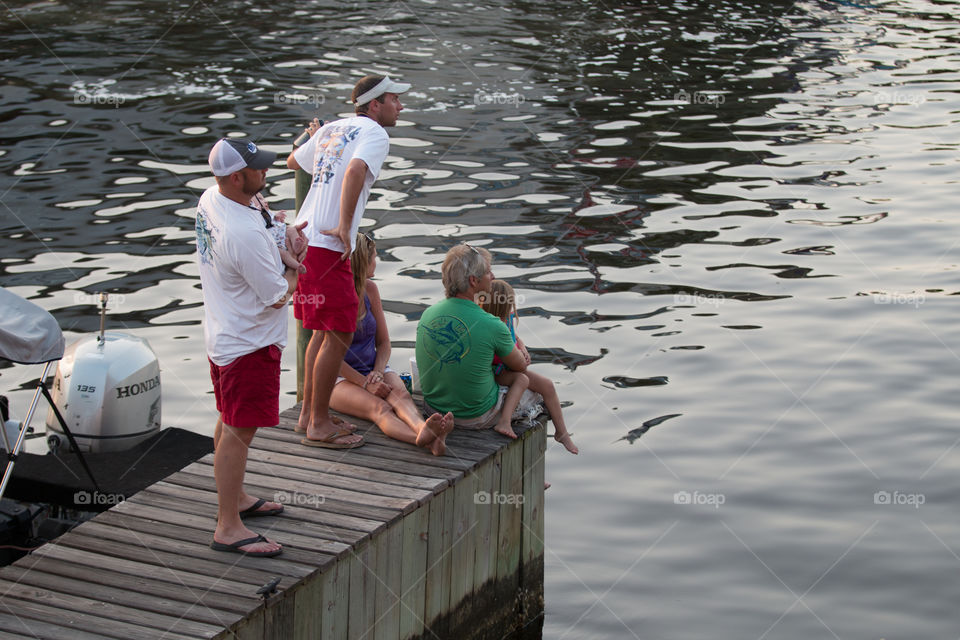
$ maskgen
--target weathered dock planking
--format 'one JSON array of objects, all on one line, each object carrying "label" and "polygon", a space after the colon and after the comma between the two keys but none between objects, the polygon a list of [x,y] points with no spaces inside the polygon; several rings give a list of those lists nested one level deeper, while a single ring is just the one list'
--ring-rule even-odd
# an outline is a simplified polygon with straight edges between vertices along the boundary
[{"label": "weathered dock planking", "polygon": [[[540,637],[543,607],[543,505],[545,433],[544,422],[516,429],[520,437],[512,442],[492,432],[455,432],[448,437],[449,455],[437,458],[418,448],[386,438],[375,426],[353,419],[368,442],[364,447],[347,451],[307,448],[293,430],[299,406],[283,412],[279,429],[261,429],[250,450],[246,484],[252,494],[287,501],[284,515],[250,521],[250,527],[283,543],[285,552],[277,558],[248,558],[209,549],[216,508],[212,453],[0,571],[0,636],[63,639],[107,638],[368,639]],[[277,577],[278,592],[263,601],[255,591]]]}]

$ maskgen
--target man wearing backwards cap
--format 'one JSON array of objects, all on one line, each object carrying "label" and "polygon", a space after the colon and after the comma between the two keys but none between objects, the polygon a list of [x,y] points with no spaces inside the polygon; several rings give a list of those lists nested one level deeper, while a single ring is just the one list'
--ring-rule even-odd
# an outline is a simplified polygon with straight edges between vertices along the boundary
[{"label": "man wearing backwards cap", "polygon": [[[312,175],[311,186],[298,214],[297,224],[308,221],[306,232],[309,244],[305,265],[308,271],[301,277],[294,299],[295,316],[302,320],[303,327],[315,331],[304,356],[304,394],[298,429],[306,432],[305,445],[342,449],[362,446],[363,439],[342,422],[334,423],[329,414],[329,400],[342,361],[356,327],[359,301],[354,286],[349,259],[372,185],[376,179],[389,150],[389,138],[384,128],[394,126],[402,106],[398,96],[410,88],[409,84],[394,82],[389,77],[370,75],[356,83],[351,98],[357,115],[328,123],[288,157],[287,166],[292,169],[302,168]],[[373,371],[370,375],[375,376],[384,372]]]},{"label": "man wearing backwards cap", "polygon": [[214,144],[208,160],[217,182],[201,195],[196,216],[197,250],[204,304],[204,336],[219,417],[214,434],[214,469],[218,498],[218,519],[211,548],[254,556],[275,556],[282,552],[281,545],[249,530],[240,518],[280,514],[283,506],[248,495],[243,488],[247,451],[258,427],[276,426],[279,422],[280,353],[286,342],[286,303],[297,284],[298,270],[284,267],[276,244],[267,231],[259,209],[250,206],[251,198],[265,186],[265,175],[277,154],[256,148],[249,140],[223,139]]}]

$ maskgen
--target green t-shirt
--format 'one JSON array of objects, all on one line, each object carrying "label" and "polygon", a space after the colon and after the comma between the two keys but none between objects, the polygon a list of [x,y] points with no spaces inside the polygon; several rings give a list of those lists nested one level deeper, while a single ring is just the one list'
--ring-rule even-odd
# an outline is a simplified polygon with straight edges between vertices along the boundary
[{"label": "green t-shirt", "polygon": [[497,403],[498,387],[495,381],[492,366],[494,355],[504,358],[514,349],[514,342],[505,323],[482,309],[472,301],[456,298],[447,298],[424,311],[418,324],[416,342],[416,359],[420,382],[426,402],[441,413],[452,412],[456,418],[474,418],[491,409]]}]

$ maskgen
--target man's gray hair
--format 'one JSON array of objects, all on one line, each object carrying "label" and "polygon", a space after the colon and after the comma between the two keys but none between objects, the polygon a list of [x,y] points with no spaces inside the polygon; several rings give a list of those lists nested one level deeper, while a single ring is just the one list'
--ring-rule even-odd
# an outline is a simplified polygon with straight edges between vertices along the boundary
[{"label": "man's gray hair", "polygon": [[442,280],[447,298],[453,297],[465,292],[470,288],[469,277],[473,276],[481,279],[490,268],[491,260],[491,253],[483,248],[475,247],[465,244],[459,244],[450,249],[447,253],[442,266]]}]

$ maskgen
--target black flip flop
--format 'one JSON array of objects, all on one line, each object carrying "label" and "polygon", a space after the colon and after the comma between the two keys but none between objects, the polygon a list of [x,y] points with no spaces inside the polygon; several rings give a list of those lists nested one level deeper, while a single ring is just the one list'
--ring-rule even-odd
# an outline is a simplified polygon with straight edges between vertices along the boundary
[{"label": "black flip flop", "polygon": [[262,535],[258,535],[231,543],[221,543],[214,540],[210,545],[211,549],[221,551],[239,553],[243,555],[254,557],[273,557],[282,553],[282,548],[271,551],[245,551],[240,548],[241,547],[260,542],[270,542]]},{"label": "black flip flop", "polygon": [[278,508],[272,509],[259,510],[259,508],[267,502],[266,500],[261,498],[256,501],[252,506],[239,512],[240,518],[248,518],[272,516],[278,515],[282,513],[284,509],[282,505]]}]

